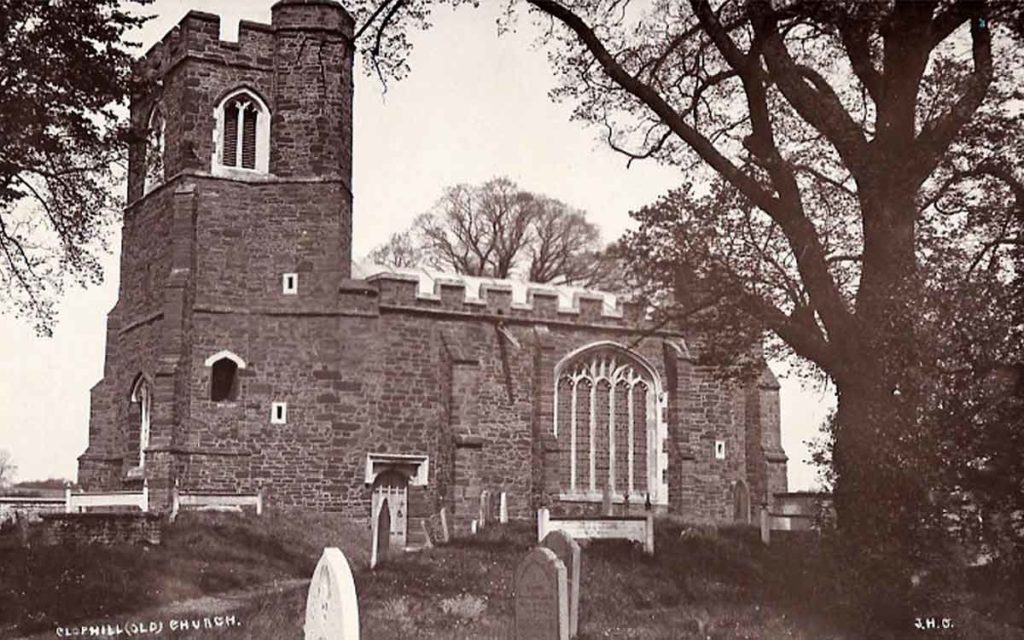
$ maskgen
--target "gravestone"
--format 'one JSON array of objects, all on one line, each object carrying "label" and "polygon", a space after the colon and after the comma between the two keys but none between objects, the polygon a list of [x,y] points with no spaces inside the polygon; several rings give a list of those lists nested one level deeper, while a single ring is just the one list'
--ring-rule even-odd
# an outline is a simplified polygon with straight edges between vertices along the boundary
[{"label": "gravestone", "polygon": [[349,564],[343,553],[338,548],[325,548],[313,574],[307,597],[304,630],[305,640],[360,640],[358,605],[354,582]]},{"label": "gravestone", "polygon": [[450,540],[450,534],[448,526],[447,507],[442,507],[440,511],[440,535],[442,544],[448,544]]},{"label": "gravestone", "polygon": [[569,640],[569,619],[566,568],[551,549],[536,547],[525,556],[517,568],[514,585],[515,599],[515,640]]},{"label": "gravestone", "polygon": [[377,517],[374,521],[373,541],[372,546],[370,567],[373,569],[385,559],[389,553],[390,545],[390,530],[391,526],[390,509],[386,498],[382,500]]},{"label": "gravestone", "polygon": [[545,536],[541,546],[552,550],[565,567],[567,571],[567,585],[569,609],[569,634],[570,638],[578,636],[578,629],[580,594],[581,552],[579,544],[569,535],[562,531],[552,531]]},{"label": "gravestone", "polygon": [[501,491],[499,502],[499,522],[503,524],[507,524],[508,522],[507,493]]},{"label": "gravestone", "polygon": [[488,501],[488,491],[485,490],[481,492],[479,499],[478,518],[477,517],[478,528],[482,529],[486,526],[488,515],[487,509]]}]

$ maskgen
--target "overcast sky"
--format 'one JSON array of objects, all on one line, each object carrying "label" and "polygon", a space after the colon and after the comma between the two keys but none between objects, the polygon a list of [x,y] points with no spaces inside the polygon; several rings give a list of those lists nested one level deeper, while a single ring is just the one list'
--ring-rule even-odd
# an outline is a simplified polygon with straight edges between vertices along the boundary
[{"label": "overcast sky", "polygon": [[[354,256],[361,257],[434,203],[445,186],[460,183],[479,183],[496,176],[508,176],[525,189],[548,195],[586,211],[609,242],[630,226],[628,212],[650,202],[680,182],[680,170],[638,161],[627,170],[625,158],[607,149],[597,131],[569,120],[570,106],[553,104],[546,95],[555,83],[543,51],[534,50],[529,28],[498,37],[495,25],[497,2],[479,9],[441,10],[431,31],[416,37],[410,78],[389,87],[385,96],[377,80],[357,72],[354,114]],[[53,339],[37,338],[27,323],[0,315],[0,448],[11,452],[20,480],[54,477],[76,478],[77,461],[88,442],[89,389],[102,377],[106,314],[117,300],[119,232],[114,229],[103,285],[86,291],[74,290],[65,296]],[[803,388],[798,380],[782,377],[782,439],[789,458],[790,490],[811,488],[816,481],[805,442],[813,437],[833,400],[830,392]],[[146,49],[174,26],[189,9],[221,14],[230,35],[240,18],[269,23],[272,0],[158,0],[145,11],[156,16],[135,37]]]}]

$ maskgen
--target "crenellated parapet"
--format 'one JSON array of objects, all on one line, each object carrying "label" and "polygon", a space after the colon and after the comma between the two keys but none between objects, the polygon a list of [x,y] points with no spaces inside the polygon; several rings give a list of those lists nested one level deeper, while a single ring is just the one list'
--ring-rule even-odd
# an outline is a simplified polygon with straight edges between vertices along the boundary
[{"label": "crenellated parapet", "polygon": [[587,325],[626,327],[643,331],[646,325],[642,304],[612,294],[563,286],[549,286],[510,280],[501,280],[445,275],[425,280],[415,274],[386,272],[368,276],[366,281],[376,286],[379,292],[379,307],[383,310],[391,309],[465,316],[501,317],[528,322],[548,323],[557,322]]},{"label": "crenellated parapet", "polygon": [[275,43],[274,38],[275,25],[242,20],[239,24],[237,41],[221,40],[221,17],[215,14],[194,10],[187,13],[182,20],[146,53],[140,60],[141,70],[160,76],[188,57],[209,59],[223,64],[272,68]]}]

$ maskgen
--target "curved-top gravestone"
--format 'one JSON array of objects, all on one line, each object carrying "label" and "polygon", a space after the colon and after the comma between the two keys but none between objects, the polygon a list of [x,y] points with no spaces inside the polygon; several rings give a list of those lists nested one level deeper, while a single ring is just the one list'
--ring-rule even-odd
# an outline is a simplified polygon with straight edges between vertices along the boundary
[{"label": "curved-top gravestone", "polygon": [[359,619],[357,598],[353,578],[349,564],[343,553],[338,548],[325,548],[314,572],[307,597],[304,631],[305,640],[359,640]]},{"label": "curved-top gravestone", "polygon": [[549,548],[537,547],[530,551],[519,564],[515,578],[515,640],[569,640],[569,629],[566,573],[565,566]]},{"label": "curved-top gravestone", "polygon": [[563,531],[556,530],[547,534],[541,542],[541,546],[552,550],[565,567],[567,571],[567,585],[569,609],[569,634],[570,638],[578,636],[578,630],[580,595],[581,556],[580,546],[570,535]]}]

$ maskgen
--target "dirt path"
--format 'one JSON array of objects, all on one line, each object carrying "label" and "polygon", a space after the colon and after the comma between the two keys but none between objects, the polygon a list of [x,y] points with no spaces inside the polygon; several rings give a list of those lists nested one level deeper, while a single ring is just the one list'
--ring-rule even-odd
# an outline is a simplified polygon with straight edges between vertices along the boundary
[{"label": "dirt path", "polygon": [[[28,636],[16,636],[21,640],[51,640],[62,637],[126,638],[133,637],[175,637],[170,625],[186,621],[201,628],[215,628],[229,624],[228,616],[250,602],[269,595],[289,593],[308,586],[310,579],[281,580],[254,589],[233,591],[175,602],[130,613],[65,625],[59,629],[53,629]],[[99,636],[90,631],[81,633],[83,627],[100,629]]]}]

